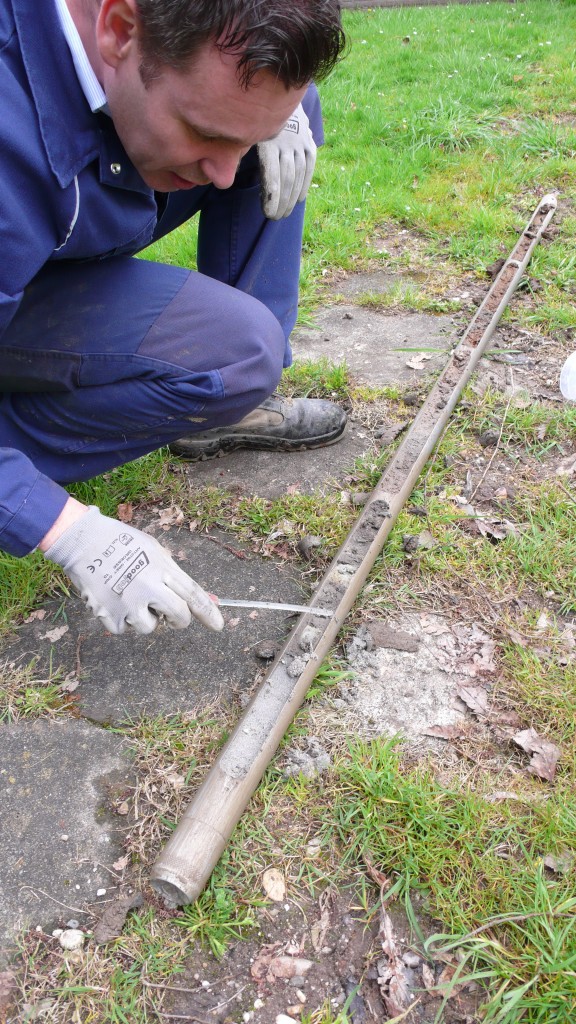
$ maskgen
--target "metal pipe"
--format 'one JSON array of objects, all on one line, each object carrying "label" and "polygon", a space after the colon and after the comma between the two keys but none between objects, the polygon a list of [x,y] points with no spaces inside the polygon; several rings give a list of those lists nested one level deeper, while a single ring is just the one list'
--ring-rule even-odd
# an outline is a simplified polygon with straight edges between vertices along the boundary
[{"label": "metal pipe", "polygon": [[[151,882],[154,888],[173,904],[186,904],[199,896],[290,723],[304,699],[319,666],[329,652],[343,622],[354,603],[422,469],[434,449],[465,386],[486,349],[505,308],[521,278],[532,253],[557,208],[554,195],[543,198],[449,360],[363,510],[315,592],[310,612],[294,629],[240,721],[188,807],[152,869]],[[330,621],[314,616],[314,605],[336,609]]]}]

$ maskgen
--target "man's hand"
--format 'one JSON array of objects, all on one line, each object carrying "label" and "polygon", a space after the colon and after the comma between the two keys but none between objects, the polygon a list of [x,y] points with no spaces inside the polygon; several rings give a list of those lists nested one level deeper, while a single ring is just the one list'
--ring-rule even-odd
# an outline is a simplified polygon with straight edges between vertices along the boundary
[{"label": "man's hand", "polygon": [[273,220],[278,220],[290,215],[296,203],[305,199],[312,177],[316,158],[316,146],[309,127],[309,119],[300,105],[277,136],[271,140],[260,143],[257,148],[260,163],[262,208],[266,217]]},{"label": "man's hand", "polygon": [[193,616],[210,629],[221,630],[224,624],[220,611],[204,590],[180,568],[157,540],[137,529],[102,515],[96,507],[92,506],[63,532],[45,552],[45,557],[61,566],[79,590],[81,596],[95,616],[101,619],[105,627],[114,634],[123,633],[129,625],[138,633],[151,633],[162,615],[173,628],[186,628]]}]

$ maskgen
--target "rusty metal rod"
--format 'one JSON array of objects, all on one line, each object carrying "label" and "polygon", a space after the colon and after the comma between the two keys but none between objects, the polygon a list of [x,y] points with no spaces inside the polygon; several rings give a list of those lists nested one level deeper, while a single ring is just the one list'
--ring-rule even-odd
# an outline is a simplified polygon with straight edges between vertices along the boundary
[{"label": "rusty metal rod", "polygon": [[[462,391],[486,349],[505,308],[523,274],[532,253],[557,208],[554,195],[544,196],[463,336],[450,355],[447,366],[432,389],[358,519],[323,578],[310,605],[311,612],[294,629],[219,756],[184,813],[178,825],[152,868],[151,883],[172,905],[190,903],[200,895],[261,778],[354,603],[422,469],[437,444]],[[314,605],[336,609],[330,621],[313,614]]]}]

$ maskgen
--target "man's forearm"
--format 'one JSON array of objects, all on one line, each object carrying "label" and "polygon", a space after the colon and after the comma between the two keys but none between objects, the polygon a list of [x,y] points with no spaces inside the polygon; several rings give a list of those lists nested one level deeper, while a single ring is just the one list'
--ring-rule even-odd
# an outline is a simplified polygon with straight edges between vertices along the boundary
[{"label": "man's forearm", "polygon": [[75,522],[83,516],[87,511],[88,507],[70,496],[67,502],[58,518],[50,529],[38,545],[40,552],[46,552],[59,537]]}]

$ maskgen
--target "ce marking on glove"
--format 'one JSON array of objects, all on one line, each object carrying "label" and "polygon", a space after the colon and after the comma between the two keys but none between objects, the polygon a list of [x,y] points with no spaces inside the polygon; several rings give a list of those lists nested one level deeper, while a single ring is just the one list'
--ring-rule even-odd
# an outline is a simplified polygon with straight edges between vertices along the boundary
[{"label": "ce marking on glove", "polygon": [[88,571],[92,573],[92,574],[96,572],[96,568],[102,567],[103,560],[99,558],[94,560],[94,563],[87,566]]}]

